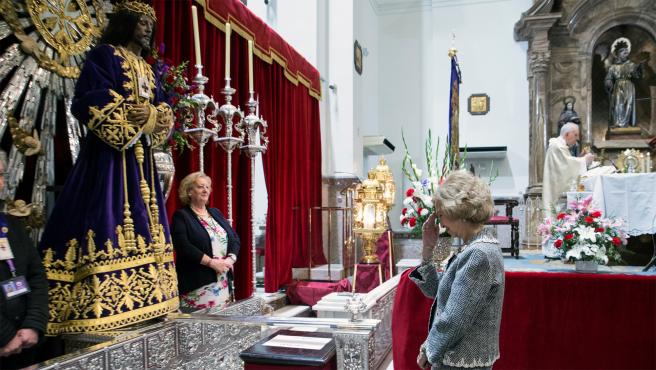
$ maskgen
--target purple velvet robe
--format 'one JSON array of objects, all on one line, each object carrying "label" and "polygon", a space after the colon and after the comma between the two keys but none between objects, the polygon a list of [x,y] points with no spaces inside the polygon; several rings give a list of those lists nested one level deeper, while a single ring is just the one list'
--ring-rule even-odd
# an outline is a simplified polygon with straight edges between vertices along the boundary
[{"label": "purple velvet robe", "polygon": [[[109,330],[163,315],[178,308],[179,303],[172,249],[164,201],[152,160],[151,147],[163,142],[169,134],[170,108],[160,101],[161,94],[149,65],[125,48],[101,45],[89,52],[76,87],[71,111],[89,129],[78,157],[50,216],[39,246],[49,282],[49,315],[48,334]],[[151,104],[151,114],[146,124],[138,125],[126,119],[130,104]]]}]

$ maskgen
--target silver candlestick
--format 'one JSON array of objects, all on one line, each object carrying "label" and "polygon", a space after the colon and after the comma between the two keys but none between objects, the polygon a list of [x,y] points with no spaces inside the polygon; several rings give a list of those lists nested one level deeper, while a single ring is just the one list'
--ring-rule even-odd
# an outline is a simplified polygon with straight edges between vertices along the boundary
[{"label": "silver candlestick", "polygon": [[260,153],[264,153],[267,149],[268,145],[268,139],[266,136],[267,122],[257,115],[259,102],[254,99],[254,92],[251,90],[249,100],[247,104],[249,113],[243,120],[243,125],[247,135],[247,144],[239,148],[250,158],[251,164],[250,196],[251,202],[251,220],[252,232],[251,241],[252,263],[252,273],[253,295],[256,290],[256,227],[255,218],[254,199],[255,159]]},{"label": "silver candlestick", "polygon": [[193,80],[193,82],[198,86],[197,93],[191,97],[197,104],[196,112],[197,122],[197,127],[184,129],[184,132],[190,136],[199,146],[200,171],[204,173],[204,147],[210,138],[216,137],[216,131],[206,128],[206,120],[216,125],[216,121],[212,118],[217,114],[215,112],[207,116],[205,112],[208,108],[214,111],[216,110],[216,104],[213,99],[204,94],[204,85],[208,82],[208,78],[202,74],[203,65],[194,65],[197,69],[197,73]]},{"label": "silver candlestick", "polygon": [[[243,119],[243,112],[231,103],[232,97],[236,91],[230,85],[230,78],[226,76],[225,80],[226,84],[223,90],[221,91],[225,98],[225,103],[219,107],[217,114],[221,117],[224,130],[221,132],[221,125],[217,124],[216,132],[220,135],[215,140],[227,153],[227,208],[228,220],[231,226],[233,225],[232,198],[232,178],[231,157],[234,150],[243,143],[245,134],[242,121]],[[235,132],[233,134],[233,127]]]}]

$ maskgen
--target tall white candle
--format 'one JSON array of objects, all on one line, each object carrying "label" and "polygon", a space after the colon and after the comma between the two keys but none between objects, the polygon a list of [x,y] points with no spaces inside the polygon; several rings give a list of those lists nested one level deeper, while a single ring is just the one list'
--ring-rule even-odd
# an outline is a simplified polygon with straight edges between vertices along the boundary
[{"label": "tall white candle", "polygon": [[193,29],[194,41],[195,51],[196,65],[202,65],[201,57],[200,44],[199,35],[198,20],[197,11],[197,7],[192,5],[192,17]]},{"label": "tall white candle", "polygon": [[228,78],[230,77],[230,45],[231,31],[231,27],[229,22],[227,22],[225,28],[225,77]]},{"label": "tall white candle", "polygon": [[255,113],[258,118],[259,116],[259,95],[258,93],[256,100],[257,104],[256,105],[256,113]]},{"label": "tall white candle", "polygon": [[249,87],[249,92],[253,92],[254,91],[253,84],[253,41],[249,39],[248,44],[248,59]]}]

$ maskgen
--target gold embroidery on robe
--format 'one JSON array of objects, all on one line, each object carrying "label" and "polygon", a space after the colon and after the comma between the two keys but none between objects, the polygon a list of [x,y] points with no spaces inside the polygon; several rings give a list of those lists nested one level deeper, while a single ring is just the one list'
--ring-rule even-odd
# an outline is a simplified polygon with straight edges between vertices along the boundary
[{"label": "gold embroidery on robe", "polygon": [[[63,259],[55,259],[54,252],[50,248],[46,250],[43,261],[48,279],[55,282],[49,291],[49,315],[48,334],[83,332],[112,329],[168,313],[178,308],[177,277],[173,263],[172,244],[156,245],[160,242],[145,244],[143,237],[138,236],[137,249],[129,252],[124,245],[113,246],[110,240],[105,241],[105,250],[97,251],[93,240],[94,232],[90,229],[87,235],[87,254],[79,256],[76,254],[80,243],[76,240],[69,241],[66,252]],[[121,227],[117,225],[117,233],[121,233]]]}]

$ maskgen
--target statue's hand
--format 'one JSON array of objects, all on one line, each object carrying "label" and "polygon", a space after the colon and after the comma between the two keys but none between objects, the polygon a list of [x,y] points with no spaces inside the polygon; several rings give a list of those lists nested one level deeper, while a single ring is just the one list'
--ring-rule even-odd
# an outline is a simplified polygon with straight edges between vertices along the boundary
[{"label": "statue's hand", "polygon": [[610,93],[612,90],[613,86],[613,82],[610,80],[606,80],[605,83],[605,87],[606,91]]},{"label": "statue's hand", "polygon": [[127,115],[127,119],[132,122],[140,126],[146,123],[149,115],[150,110],[148,105],[144,104],[134,105],[129,108]]}]

